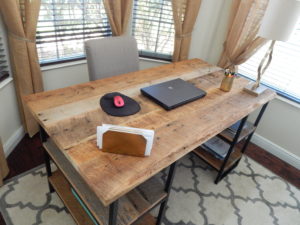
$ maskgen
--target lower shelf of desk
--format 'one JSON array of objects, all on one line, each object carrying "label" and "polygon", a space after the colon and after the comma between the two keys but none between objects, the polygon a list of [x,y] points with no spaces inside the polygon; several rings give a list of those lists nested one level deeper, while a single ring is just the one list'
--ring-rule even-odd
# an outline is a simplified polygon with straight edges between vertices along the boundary
[{"label": "lower shelf of desk", "polygon": [[[256,127],[250,122],[246,121],[246,123],[243,128],[237,141],[238,142],[239,142],[252,133],[255,132]],[[230,143],[233,142],[236,132],[233,132],[229,129],[225,129],[219,134],[217,135],[220,137],[224,140]]]},{"label": "lower shelf of desk", "polygon": [[[71,191],[71,185],[83,202],[88,208],[97,221],[99,225],[108,225],[109,217],[109,207],[104,206],[96,195],[90,188],[78,172],[62,152],[54,143],[50,138],[42,144],[53,161],[59,169],[51,174],[53,175],[49,177],[49,181],[64,203],[75,220],[80,225],[89,225],[91,221],[86,213]],[[129,225],[135,223],[135,225],[150,225],[155,224],[155,218],[149,214],[149,211],[167,198],[167,194],[164,190],[164,184],[154,177],[153,177],[119,199],[117,221],[117,225]],[[86,223],[87,219],[89,219],[89,223]]]},{"label": "lower shelf of desk", "polygon": [[67,208],[77,224],[80,224],[93,225],[93,223],[87,214],[78,202],[74,196],[71,192],[71,187],[60,171],[55,171],[49,179],[50,182],[53,187],[58,195],[61,199],[66,207]]},{"label": "lower shelf of desk", "polygon": [[[211,166],[218,171],[220,171],[223,163],[224,161],[223,159],[219,159],[215,157],[211,154],[205,150],[200,146],[200,147],[196,148],[193,152],[203,160],[209,164]],[[236,162],[242,157],[242,154],[240,150],[241,149],[235,148],[233,152],[232,152],[228,161],[224,169],[225,171],[228,169]]]},{"label": "lower shelf of desk", "polygon": [[[141,185],[126,195],[119,199],[119,203],[117,221],[117,225],[127,225],[135,223],[137,225],[148,225],[155,224],[156,220],[149,212],[151,209],[167,197],[167,193],[164,191],[164,187],[162,183],[157,180],[157,178],[153,178]],[[71,191],[71,187],[70,185],[63,175],[61,171],[57,170],[52,175],[49,180],[55,190],[67,208],[77,224],[82,225],[90,225],[94,224],[80,204],[74,196]],[[109,211],[108,207],[104,207],[104,212],[96,212],[102,214],[102,217],[107,219],[101,221],[97,221],[100,225],[104,225],[108,224],[108,219]]]}]

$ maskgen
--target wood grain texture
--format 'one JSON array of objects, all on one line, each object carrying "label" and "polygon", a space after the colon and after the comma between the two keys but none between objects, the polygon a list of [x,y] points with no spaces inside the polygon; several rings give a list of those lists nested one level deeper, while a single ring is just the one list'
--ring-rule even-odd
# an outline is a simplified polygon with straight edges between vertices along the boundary
[{"label": "wood grain texture", "polygon": [[[199,147],[195,149],[194,148],[193,152],[206,162],[217,170],[220,171],[222,165],[224,161],[224,159],[219,159],[214,156],[201,147]],[[242,154],[240,150],[241,149],[235,148],[233,152],[231,154],[227,162],[225,168],[224,166],[224,171],[225,171],[229,168],[238,160],[242,157]]]},{"label": "wood grain texture", "polygon": [[[43,144],[43,145],[61,172],[54,175],[61,175],[59,176],[55,176],[50,179],[51,183],[53,183],[55,189],[64,201],[65,205],[72,208],[71,202],[76,205],[73,207],[74,219],[82,221],[86,217],[81,216],[77,206],[71,198],[73,197],[70,188],[72,186],[81,199],[88,208],[100,225],[108,225],[109,208],[104,206],[94,193],[70,163],[69,161],[56,145],[50,139]],[[143,221],[142,217],[146,213],[158,203],[167,197],[167,194],[164,190],[164,185],[155,177],[153,177],[126,194],[119,199],[119,203],[117,219],[117,225],[129,225],[139,220]],[[78,222],[78,224],[86,225],[84,223]],[[59,180],[59,182],[55,181]]]},{"label": "wood grain texture", "polygon": [[[242,130],[239,137],[237,142],[239,142],[244,139],[244,138],[248,136],[254,131],[255,131],[256,127],[250,122],[246,121],[246,124]],[[228,141],[229,142],[233,142],[236,132],[234,132],[229,129],[226,129],[220,133],[219,136],[221,136],[223,139]]]},{"label": "wood grain texture", "polygon": [[145,153],[147,141],[146,140],[142,135],[122,132],[112,131],[106,131],[103,135],[103,146],[102,151],[112,153],[129,155],[143,157],[145,156]]},{"label": "wood grain texture", "polygon": [[[79,196],[85,204],[89,209],[96,219],[98,221],[107,221],[108,211],[99,200],[94,192],[93,192],[74,167],[62,152],[53,142],[51,139],[50,139],[43,143],[43,146],[59,169],[68,182],[74,189]],[[99,222],[100,225],[105,225],[105,222]]]},{"label": "wood grain texture", "polygon": [[155,225],[156,223],[156,219],[149,213],[148,213],[145,215],[135,223],[133,224],[136,225]]},{"label": "wood grain texture", "polygon": [[[145,213],[155,204],[167,196],[167,195],[163,190],[163,185],[153,178],[150,182],[147,182],[142,186],[130,192],[125,196],[120,199],[120,203],[119,208],[117,225],[129,225],[139,221],[138,224],[145,224],[149,225],[148,221],[155,221],[151,215]],[[77,200],[73,195],[71,191],[71,187],[60,171],[55,171],[49,179],[54,188],[59,196],[62,200],[64,204],[68,209],[73,218],[78,225],[92,225],[94,224],[83,208]],[[105,221],[98,221],[99,224],[104,224],[108,225],[108,216]],[[108,209],[109,208],[105,208],[104,214],[108,215]]]},{"label": "wood grain texture", "polygon": [[94,224],[77,200],[73,195],[71,192],[70,188],[71,188],[69,184],[60,171],[57,171],[53,173],[53,174],[49,179],[50,182],[63,202],[64,204],[68,209],[73,218],[77,224],[82,225],[92,225]]},{"label": "wood grain texture", "polygon": [[[198,59],[193,59],[159,67],[87,83],[53,91],[36,94],[26,97],[26,101],[35,117],[78,171],[86,182],[102,202],[106,206],[128,192],[203,143],[253,111],[276,96],[274,91],[268,90],[258,97],[251,96],[241,90],[249,82],[242,78],[236,79],[231,92],[223,92],[219,88],[223,75],[219,68],[210,65]],[[97,148],[95,139],[96,127],[104,123],[122,125],[155,130],[155,139],[151,156],[143,158],[113,154],[102,152]],[[207,96],[203,98],[170,111],[166,111],[140,94],[139,88],[175,78],[182,78],[191,82],[207,92]],[[142,110],[137,114],[126,117],[113,117],[106,114],[99,108],[99,99],[104,93],[113,91],[119,91],[135,99],[141,103]]]}]

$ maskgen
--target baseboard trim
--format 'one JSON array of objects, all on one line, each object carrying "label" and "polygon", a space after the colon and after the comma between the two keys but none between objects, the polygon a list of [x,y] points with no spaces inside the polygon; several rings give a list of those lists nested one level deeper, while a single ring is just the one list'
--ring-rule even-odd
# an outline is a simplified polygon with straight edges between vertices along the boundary
[{"label": "baseboard trim", "polygon": [[4,153],[6,157],[6,159],[9,155],[14,149],[20,141],[21,141],[25,134],[24,128],[21,125],[21,127],[17,129],[14,133],[3,145]]},{"label": "baseboard trim", "polygon": [[256,133],[255,133],[250,141],[257,145],[286,162],[296,168],[300,170],[300,157],[290,152],[278,145],[263,137]]}]

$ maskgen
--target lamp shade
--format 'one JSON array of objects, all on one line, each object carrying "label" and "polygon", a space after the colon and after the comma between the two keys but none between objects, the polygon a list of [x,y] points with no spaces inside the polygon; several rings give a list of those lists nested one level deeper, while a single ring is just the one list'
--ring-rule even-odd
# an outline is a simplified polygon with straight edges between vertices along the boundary
[{"label": "lamp shade", "polygon": [[269,0],[269,2],[258,33],[258,36],[268,39],[273,40],[283,41],[287,41],[294,30],[297,23],[299,19],[300,13],[300,0]]}]

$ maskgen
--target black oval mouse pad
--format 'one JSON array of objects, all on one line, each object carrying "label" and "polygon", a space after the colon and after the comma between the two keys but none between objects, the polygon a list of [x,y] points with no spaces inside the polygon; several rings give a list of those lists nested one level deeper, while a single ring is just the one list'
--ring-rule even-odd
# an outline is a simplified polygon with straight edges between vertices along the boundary
[{"label": "black oval mouse pad", "polygon": [[[129,97],[118,92],[114,92],[112,93],[108,93],[101,97],[100,101],[100,105],[103,111],[110,115],[115,116],[121,117],[126,116],[132,115],[140,111],[140,105],[133,99]],[[121,96],[123,99],[125,104],[124,106],[119,108],[114,105],[114,97],[116,96]]]}]

